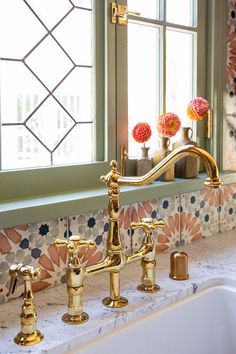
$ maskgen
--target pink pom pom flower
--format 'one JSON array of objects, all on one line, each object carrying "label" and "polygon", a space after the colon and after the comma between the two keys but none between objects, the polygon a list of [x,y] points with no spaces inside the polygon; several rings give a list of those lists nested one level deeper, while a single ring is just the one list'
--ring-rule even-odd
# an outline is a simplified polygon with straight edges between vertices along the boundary
[{"label": "pink pom pom flower", "polygon": [[180,118],[175,114],[170,112],[166,113],[165,113],[160,116],[157,123],[157,129],[160,134],[165,137],[172,137],[177,133],[180,128],[181,124]]},{"label": "pink pom pom flower", "polygon": [[209,104],[207,100],[201,97],[195,97],[197,98],[193,98],[189,103],[187,109],[187,113],[188,117],[192,120],[199,121],[203,119],[207,115],[209,108]]},{"label": "pink pom pom flower", "polygon": [[136,124],[132,131],[132,134],[135,141],[140,143],[144,143],[146,142],[150,139],[152,132],[150,125],[147,123],[144,122]]}]

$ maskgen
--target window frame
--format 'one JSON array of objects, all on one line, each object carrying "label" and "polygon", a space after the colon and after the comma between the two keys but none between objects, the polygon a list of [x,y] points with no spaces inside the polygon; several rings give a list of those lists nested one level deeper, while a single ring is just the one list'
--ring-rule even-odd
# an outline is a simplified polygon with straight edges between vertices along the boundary
[{"label": "window frame", "polygon": [[[110,7],[113,0],[96,0],[96,3],[101,2],[104,6],[98,15],[101,21],[105,21],[105,57],[104,82],[105,100],[100,96],[100,109],[104,104],[105,120],[101,116],[103,126],[99,128],[104,135],[104,161],[77,166],[55,167],[18,171],[0,172],[0,228],[63,217],[105,208],[107,207],[107,188],[100,181],[100,176],[110,171],[109,162],[112,158],[119,159],[120,155],[119,149],[121,144],[125,145],[126,141],[127,115],[128,110],[127,101],[121,98],[127,97],[127,87],[121,90],[122,78],[120,70],[127,74],[127,62],[126,57],[117,51],[116,42],[125,44],[125,27],[118,28],[110,22]],[[221,168],[222,150],[224,106],[224,94],[226,93],[225,70],[221,70],[219,75],[219,66],[226,69],[226,57],[227,5],[227,0],[207,0],[208,12],[206,19],[208,35],[207,39],[212,44],[202,46],[202,51],[208,52],[207,71],[203,71],[201,75],[206,75],[206,97],[211,103],[214,114],[213,131],[213,139],[202,138],[199,143],[203,140],[208,150],[216,158]],[[204,175],[191,180],[178,180],[171,182],[156,182],[151,185],[142,187],[127,187],[121,188],[121,204],[125,205],[144,200],[196,191],[204,188],[203,181]],[[223,173],[222,178],[224,184],[236,183],[236,173]],[[135,161],[132,160],[127,174],[134,174]],[[103,37],[104,31],[100,28],[96,35]],[[97,82],[97,90],[101,90],[101,82]],[[197,128],[204,131],[204,125]],[[120,4],[124,4],[124,0],[119,0]],[[201,81],[202,89],[205,87]]]},{"label": "window frame", "polygon": [[115,87],[114,76],[108,74],[114,70],[115,62],[115,53],[113,48],[115,29],[108,19],[103,15],[107,13],[110,1],[106,3],[102,0],[98,0],[93,2],[95,9],[94,13],[96,25],[94,29],[95,48],[103,48],[100,53],[95,49],[96,88],[96,101],[95,105],[96,117],[95,127],[96,155],[96,162],[81,164],[82,165],[53,166],[38,168],[21,169],[15,170],[0,171],[0,201],[12,200],[20,198],[28,198],[32,196],[38,196],[59,193],[74,190],[90,188],[94,186],[99,186],[100,182],[99,176],[109,168],[109,163],[110,159],[114,158],[115,150],[115,146],[110,143],[115,140],[115,105],[111,99],[107,100],[106,96],[108,92],[110,97],[115,97]]}]

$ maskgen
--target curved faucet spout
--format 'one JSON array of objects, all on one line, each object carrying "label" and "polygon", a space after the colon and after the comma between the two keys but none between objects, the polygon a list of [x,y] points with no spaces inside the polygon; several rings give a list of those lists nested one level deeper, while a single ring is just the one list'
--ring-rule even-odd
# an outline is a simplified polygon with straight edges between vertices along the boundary
[{"label": "curved faucet spout", "polygon": [[219,176],[218,168],[215,161],[211,155],[202,148],[191,145],[187,145],[180,147],[172,152],[158,164],[150,171],[146,174],[142,176],[138,177],[128,177],[120,176],[117,181],[118,185],[123,186],[128,186],[126,185],[135,186],[141,186],[150,184],[160,176],[167,170],[176,162],[182,158],[189,155],[196,157],[203,161],[207,172],[208,176],[204,183],[207,186],[213,188],[219,188],[222,183]]}]

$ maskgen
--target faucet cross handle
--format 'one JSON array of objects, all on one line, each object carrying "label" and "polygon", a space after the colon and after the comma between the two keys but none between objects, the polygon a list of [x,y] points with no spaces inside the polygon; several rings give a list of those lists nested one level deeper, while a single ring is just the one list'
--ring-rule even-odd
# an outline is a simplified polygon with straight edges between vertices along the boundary
[{"label": "faucet cross handle", "polygon": [[162,228],[165,227],[165,224],[163,220],[158,220],[156,221],[151,218],[143,218],[142,217],[141,222],[135,223],[137,222],[132,222],[130,226],[131,226],[132,229],[135,229],[142,228],[145,233],[150,233],[154,231],[158,228]]},{"label": "faucet cross handle", "polygon": [[81,263],[80,263],[78,254],[81,247],[91,248],[95,247],[96,243],[94,241],[90,240],[86,240],[81,238],[80,236],[75,235],[69,237],[69,240],[65,240],[57,239],[52,243],[57,247],[61,247],[66,246],[69,254],[70,254],[71,258],[71,264],[74,266],[80,266]]}]

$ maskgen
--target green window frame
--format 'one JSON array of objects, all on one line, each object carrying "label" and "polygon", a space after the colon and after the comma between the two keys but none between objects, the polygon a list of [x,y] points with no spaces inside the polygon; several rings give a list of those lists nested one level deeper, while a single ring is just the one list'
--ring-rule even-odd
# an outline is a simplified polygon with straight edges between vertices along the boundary
[{"label": "green window frame", "polygon": [[[96,20],[98,25],[96,29],[96,42],[99,49],[103,48],[102,55],[96,56],[97,68],[99,72],[96,86],[97,90],[97,133],[102,139],[102,144],[98,143],[97,148],[98,153],[96,163],[73,166],[56,167],[16,171],[6,171],[0,172],[0,228],[54,218],[74,215],[91,210],[95,210],[107,207],[107,188],[100,183],[100,176],[108,172],[110,159],[117,159],[120,163],[120,145],[127,145],[127,134],[120,134],[119,126],[123,126],[122,132],[127,131],[128,126],[127,119],[128,115],[127,88],[125,77],[127,78],[127,60],[125,44],[127,39],[126,28],[110,23],[110,7],[113,0],[96,0]],[[204,96],[210,101],[213,112],[213,137],[209,139],[203,137],[204,123],[198,125],[199,145],[206,148],[217,160],[220,168],[222,164],[222,140],[224,105],[225,79],[225,69],[218,70],[226,67],[227,0],[199,0],[199,7],[198,11],[202,12],[206,4],[206,10],[201,18],[203,29],[206,24],[207,37],[202,39],[203,44],[199,49],[198,69],[203,79],[198,81],[197,94]],[[160,182],[141,188],[122,188],[121,201],[123,205],[155,197],[167,196],[197,190],[204,188],[201,178],[194,180],[185,180],[166,183]],[[236,182],[236,173],[222,177],[225,183]],[[134,174],[135,161],[131,161],[127,174]],[[118,4],[126,4],[126,0],[120,0]],[[203,64],[207,56],[206,66]]]}]

